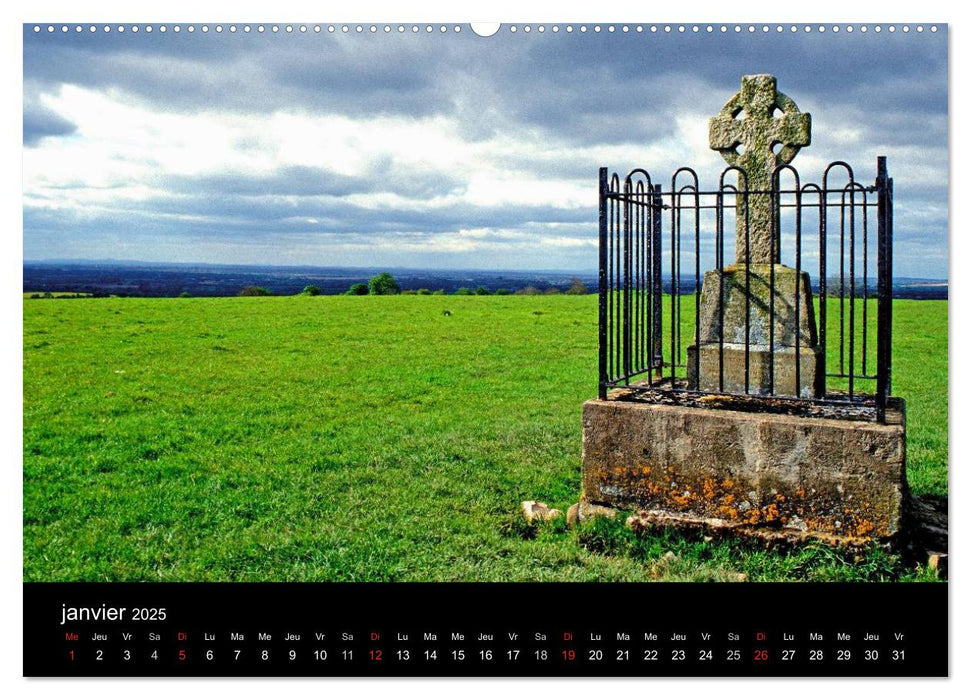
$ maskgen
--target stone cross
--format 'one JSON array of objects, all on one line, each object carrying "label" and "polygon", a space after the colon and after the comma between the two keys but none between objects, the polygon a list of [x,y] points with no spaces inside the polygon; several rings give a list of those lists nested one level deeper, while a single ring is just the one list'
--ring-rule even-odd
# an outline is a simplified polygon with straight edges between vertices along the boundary
[{"label": "stone cross", "polygon": [[[709,122],[710,148],[718,151],[729,164],[742,168],[746,174],[744,181],[749,191],[768,192],[772,187],[772,174],[776,166],[790,163],[801,147],[811,145],[811,115],[800,112],[794,101],[776,90],[776,78],[771,75],[749,75],[742,78],[741,88]],[[736,207],[736,263],[744,264],[747,256],[745,230],[748,219],[752,264],[779,263],[779,236],[775,231],[775,254],[772,256],[772,202],[769,194],[749,194],[748,208],[740,194]]]}]

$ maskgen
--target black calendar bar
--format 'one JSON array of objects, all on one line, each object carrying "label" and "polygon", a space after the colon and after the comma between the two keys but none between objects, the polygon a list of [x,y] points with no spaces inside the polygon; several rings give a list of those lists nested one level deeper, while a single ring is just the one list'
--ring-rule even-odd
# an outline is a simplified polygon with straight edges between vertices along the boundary
[{"label": "black calendar bar", "polygon": [[31,676],[628,676],[657,677],[690,676],[946,676],[948,672],[947,633],[947,584],[665,584],[464,584],[197,584],[28,583],[24,585],[24,675]]}]

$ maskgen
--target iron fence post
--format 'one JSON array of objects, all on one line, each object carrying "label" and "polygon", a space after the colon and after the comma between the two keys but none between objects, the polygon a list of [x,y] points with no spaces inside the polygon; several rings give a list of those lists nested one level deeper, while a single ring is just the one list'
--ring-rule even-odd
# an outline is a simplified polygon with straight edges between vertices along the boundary
[{"label": "iron fence post", "polygon": [[622,325],[622,339],[623,369],[625,384],[629,384],[630,377],[632,373],[631,356],[632,325],[631,304],[631,293],[632,281],[631,277],[632,257],[632,204],[633,190],[630,176],[625,180],[624,191],[623,218],[623,286],[622,298],[623,302]]},{"label": "iron fence post", "polygon": [[608,239],[607,210],[608,172],[606,167],[601,167],[599,171],[599,313],[599,384],[598,395],[601,400],[605,400],[607,395],[607,273]]},{"label": "iron fence post", "polygon": [[878,199],[878,286],[877,389],[876,393],[877,419],[880,423],[885,422],[885,412],[889,389],[890,363],[890,327],[892,308],[892,278],[890,253],[891,243],[890,230],[891,213],[890,184],[888,180],[885,156],[878,156],[876,184]]},{"label": "iron fence post", "polygon": [[661,192],[661,184],[654,185],[653,205],[652,238],[652,289],[651,293],[653,346],[651,350],[651,368],[657,367],[660,371],[663,363],[662,354],[662,227],[663,202]]}]

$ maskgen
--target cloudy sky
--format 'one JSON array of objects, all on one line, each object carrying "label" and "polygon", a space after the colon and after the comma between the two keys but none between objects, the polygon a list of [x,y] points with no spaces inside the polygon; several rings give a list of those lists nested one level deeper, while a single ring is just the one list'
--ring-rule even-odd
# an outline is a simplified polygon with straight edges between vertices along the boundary
[{"label": "cloudy sky", "polygon": [[702,185],[714,186],[725,163],[707,147],[707,121],[738,88],[741,74],[773,73],[781,89],[813,116],[813,143],[794,160],[805,181],[817,181],[825,164],[838,158],[852,163],[861,182],[872,182],[877,155],[886,155],[895,181],[895,269],[897,276],[947,277],[947,40],[944,26],[936,32],[791,32],[700,34],[575,31],[503,31],[487,39],[464,31],[403,32],[329,32],[230,33],[228,23],[222,32],[137,32],[34,32],[31,24],[24,27],[24,257],[230,263],[591,270],[596,268],[598,166],[621,171],[643,166],[664,183],[678,166],[691,165],[702,175]]}]

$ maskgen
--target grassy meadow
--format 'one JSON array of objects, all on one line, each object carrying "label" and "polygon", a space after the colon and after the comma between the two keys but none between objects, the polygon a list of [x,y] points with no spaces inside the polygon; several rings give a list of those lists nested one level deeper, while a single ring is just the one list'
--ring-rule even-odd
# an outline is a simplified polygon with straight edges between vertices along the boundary
[{"label": "grassy meadow", "polygon": [[[668,535],[634,536],[617,523],[597,522],[569,531],[560,520],[539,528],[526,527],[517,515],[521,500],[537,499],[564,510],[579,497],[582,401],[597,395],[597,297],[551,296],[472,296],[24,299],[24,578],[28,581],[236,581],[817,580],[929,580],[934,575],[879,550],[855,559],[815,544],[784,554],[741,542],[686,540]],[[897,300],[894,305],[894,393],[908,400],[908,465],[911,488],[920,495],[947,496],[947,302]]]}]

